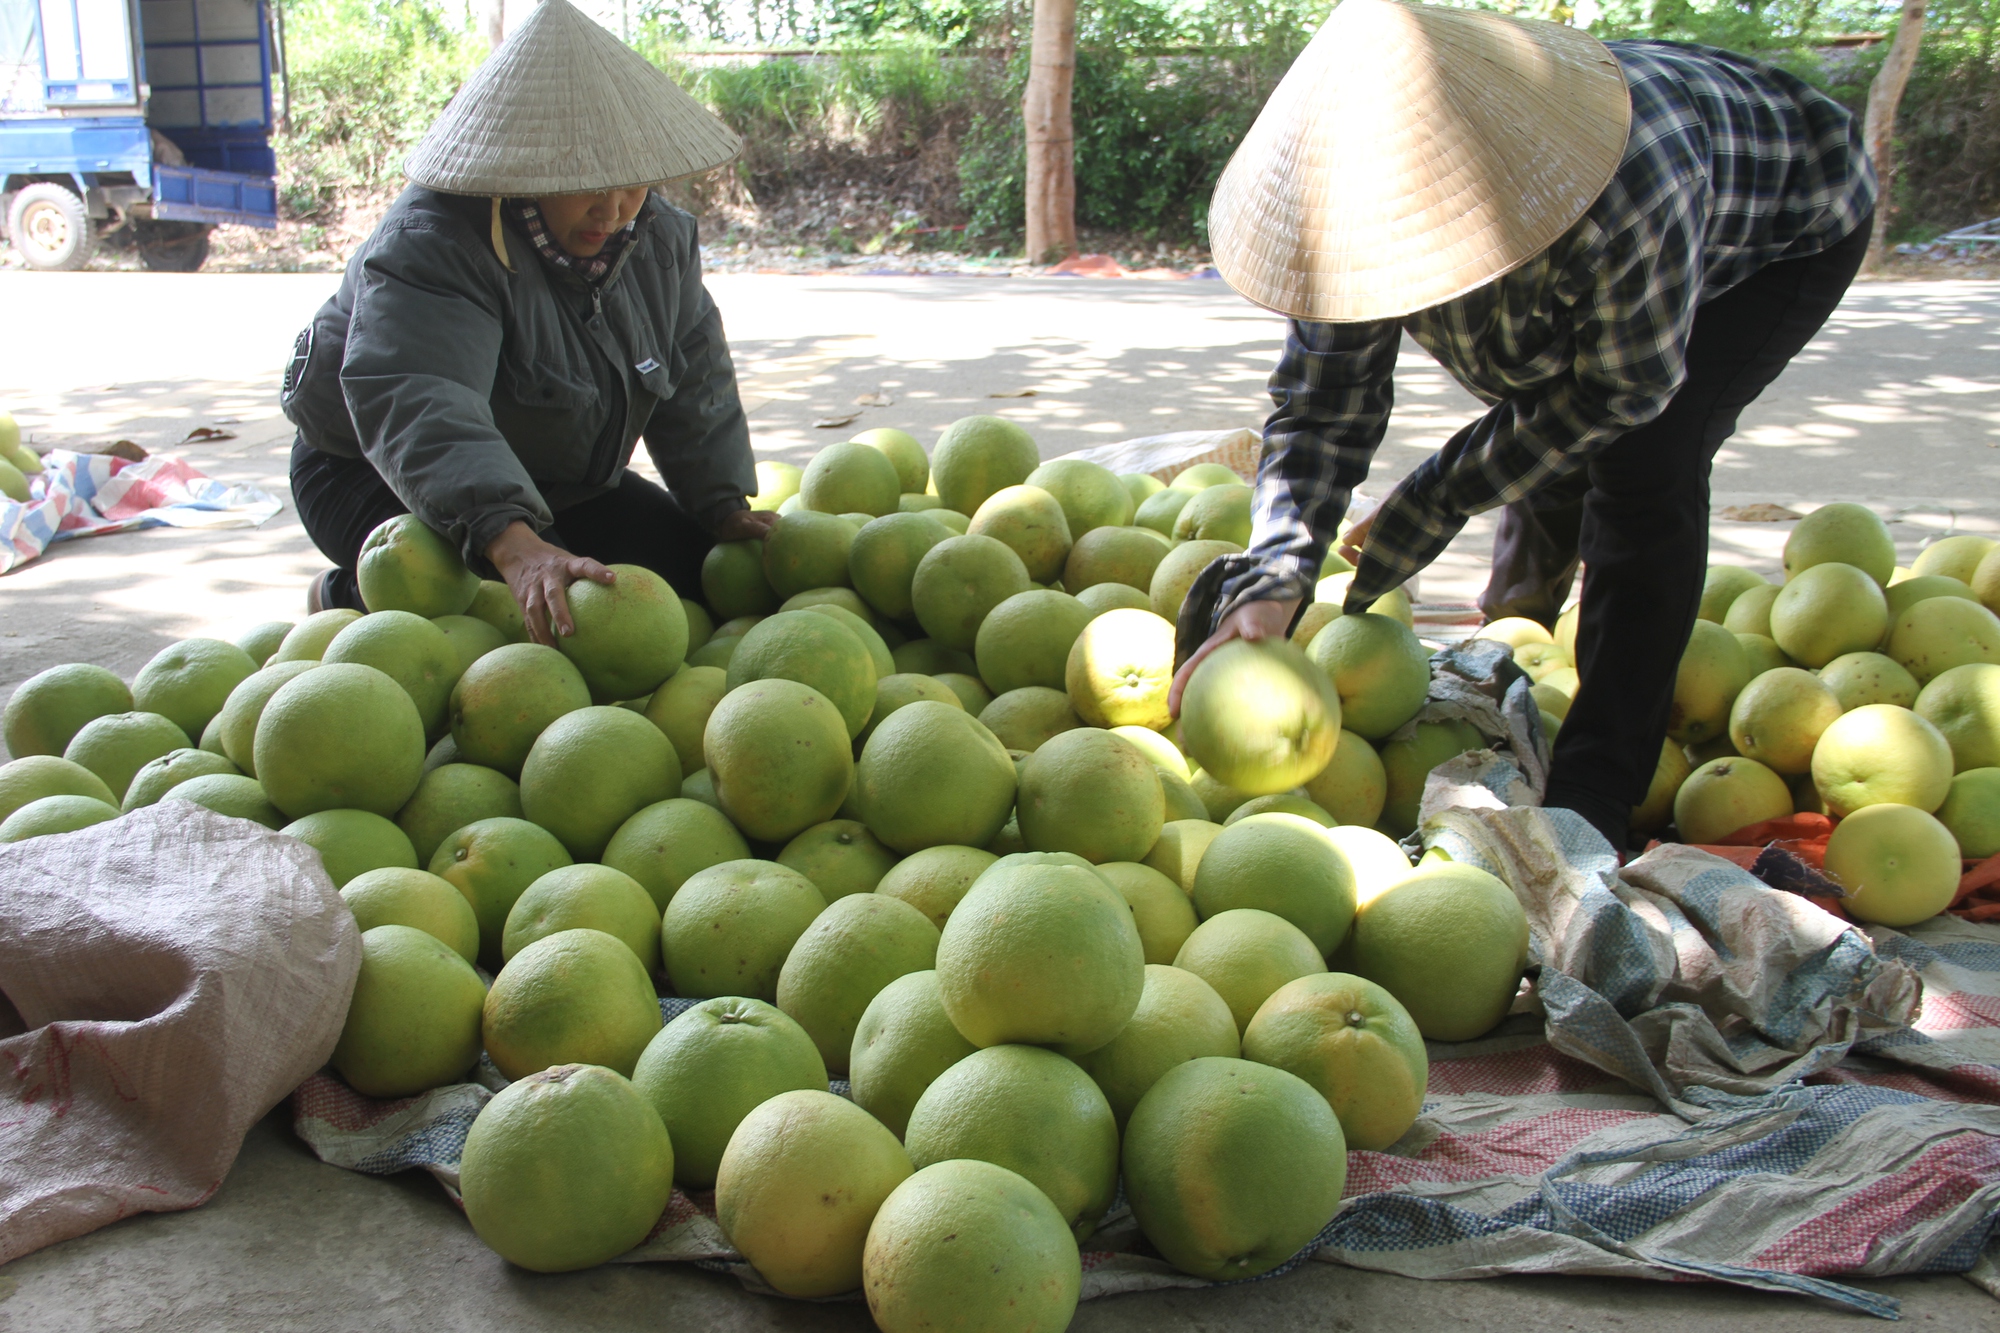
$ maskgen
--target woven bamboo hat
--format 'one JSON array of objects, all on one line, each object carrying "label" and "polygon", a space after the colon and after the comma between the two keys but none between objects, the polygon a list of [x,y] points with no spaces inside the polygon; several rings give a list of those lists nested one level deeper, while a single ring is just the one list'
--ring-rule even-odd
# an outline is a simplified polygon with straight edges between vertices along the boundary
[{"label": "woven bamboo hat", "polygon": [[478,69],[434,123],[406,162],[406,175],[418,184],[453,194],[520,197],[588,193],[658,183],[712,169],[732,160],[742,147],[738,136],[654,66],[566,0],[542,0],[532,14]]},{"label": "woven bamboo hat", "polygon": [[1631,107],[1622,72],[1608,48],[1587,34],[1559,24],[1390,0],[1343,0],[1290,69],[1221,175],[1209,210],[1212,249],[1220,275],[1251,301],[1296,318],[1336,323],[1400,317],[1464,294],[1528,262],[1582,217],[1613,177],[1625,150]]}]

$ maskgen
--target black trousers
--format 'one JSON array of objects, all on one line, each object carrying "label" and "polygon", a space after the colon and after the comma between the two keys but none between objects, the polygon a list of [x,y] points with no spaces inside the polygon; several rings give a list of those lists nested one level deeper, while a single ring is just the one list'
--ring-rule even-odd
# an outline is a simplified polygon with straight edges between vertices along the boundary
[{"label": "black trousers", "polygon": [[[547,542],[606,564],[631,564],[654,570],[686,598],[700,598],[700,564],[715,540],[685,511],[669,491],[627,469],[615,490],[558,512],[555,524],[540,534]],[[295,505],[308,536],[337,569],[326,590],[325,605],[363,610],[355,572],[359,551],[369,532],[383,521],[409,511],[367,460],[345,458],[316,450],[299,439],[291,452],[290,479]]]},{"label": "black trousers", "polygon": [[1505,508],[1495,537],[1492,576],[1479,605],[1490,618],[1517,615],[1553,625],[1581,562],[1586,568],[1576,643],[1580,688],[1558,736],[1545,804],[1581,812],[1622,850],[1629,827],[1629,807],[1644,799],[1667,731],[1676,668],[1692,629],[1706,575],[1711,461],[1749,406],[1819,330],[1849,286],[1865,254],[1873,217],[1817,256],[1773,263],[1697,311],[1687,351],[1688,377],[1662,415],[1605,447],[1581,473]]}]

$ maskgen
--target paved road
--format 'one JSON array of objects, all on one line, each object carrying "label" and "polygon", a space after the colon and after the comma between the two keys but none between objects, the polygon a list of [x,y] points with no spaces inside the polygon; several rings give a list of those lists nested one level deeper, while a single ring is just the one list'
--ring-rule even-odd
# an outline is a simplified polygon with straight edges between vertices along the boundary
[{"label": "paved road", "polygon": [[[1212,283],[724,276],[711,284],[728,320],[759,452],[793,459],[872,424],[905,427],[927,442],[959,415],[998,411],[1035,431],[1045,456],[1150,433],[1256,425],[1283,325]],[[316,1164],[283,1126],[282,1112],[258,1126],[218,1198],[192,1214],[139,1218],[17,1262],[0,1274],[0,1330],[662,1327],[862,1329],[866,1314],[853,1305],[804,1305],[749,1298],[724,1279],[680,1269],[615,1267],[550,1279],[508,1270],[482,1248],[427,1178],[372,1180]],[[2000,284],[1869,285],[1855,290],[1822,337],[1752,411],[1717,465],[1716,504],[1864,500],[1892,517],[1907,560],[1925,537],[1951,528],[2000,533]],[[328,276],[0,275],[0,400],[40,442],[81,443],[130,438],[150,449],[176,448],[192,428],[220,425],[236,438],[183,450],[214,476],[283,492],[289,433],[273,399],[292,336],[335,284]],[[60,660],[95,660],[129,673],[170,639],[299,615],[304,581],[323,565],[288,511],[259,530],[216,533],[156,531],[77,541],[0,580],[0,696],[24,676]],[[1227,1292],[1153,1294],[1092,1303],[1079,1314],[1078,1329],[1314,1328],[1635,1329],[1771,1333],[1857,1327],[1861,1318],[1790,1299],[1700,1287],[1580,1280],[1426,1284],[1312,1264],[1285,1280]],[[1386,487],[1472,414],[1474,404],[1414,347],[1398,365],[1398,409],[1371,486]],[[1906,1299],[1906,1319],[1959,1333],[2000,1329],[2000,1305],[1954,1277],[1879,1284]],[[1425,584],[1431,598],[1472,595],[1490,527],[1476,521]],[[1783,525],[1717,522],[1714,555],[1775,569]],[[863,392],[894,398],[842,430],[815,429],[814,420],[851,411]]]}]

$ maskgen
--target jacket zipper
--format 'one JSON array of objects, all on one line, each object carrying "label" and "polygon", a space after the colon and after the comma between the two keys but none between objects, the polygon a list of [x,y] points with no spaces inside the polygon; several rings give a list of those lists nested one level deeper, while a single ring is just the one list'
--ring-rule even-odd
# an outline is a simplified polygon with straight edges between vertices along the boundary
[{"label": "jacket zipper", "polygon": [[[624,392],[623,402],[616,407],[619,415],[609,449],[596,449],[583,484],[593,487],[606,485],[624,443],[624,427],[631,411],[632,389],[627,379],[627,367],[615,356],[610,358],[615,373]],[[589,285],[594,320],[603,318],[603,291],[615,281],[630,257],[637,239],[636,235],[622,250],[602,282]]]}]

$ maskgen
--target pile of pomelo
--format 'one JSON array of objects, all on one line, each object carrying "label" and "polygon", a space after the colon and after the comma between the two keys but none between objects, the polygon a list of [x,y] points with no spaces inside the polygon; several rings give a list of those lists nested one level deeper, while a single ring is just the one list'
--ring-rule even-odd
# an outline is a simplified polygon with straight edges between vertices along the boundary
[{"label": "pile of pomelo", "polygon": [[[392,519],[368,539],[358,573],[368,607],[170,645],[129,682],[93,665],[58,666],[24,683],[6,703],[0,841],[82,829],[138,807],[183,800],[280,830],[313,846],[362,928],[363,965],[333,1068],[362,1094],[397,1098],[465,1079],[483,1052],[510,1082],[471,1127],[461,1172],[468,1217],[496,1252],[535,1270],[607,1261],[647,1236],[675,1187],[713,1194],[721,1228],[775,1289],[803,1296],[862,1289],[884,1329],[959,1323],[1062,1327],[1078,1295],[1078,1249],[1123,1187],[1145,1237],[1186,1272],[1227,1279],[1270,1271],[1312,1240],[1339,1205],[1348,1148],[1385,1149],[1414,1123],[1427,1085],[1425,1041],[1480,1037],[1510,1010],[1526,960],[1528,923],[1511,890],[1479,869],[1403,854],[1431,768],[1484,742],[1462,723],[1420,722],[1430,661],[1400,592],[1358,616],[1340,613],[1351,570],[1335,555],[1290,640],[1228,645],[1193,675],[1177,722],[1167,711],[1177,613],[1201,570],[1249,542],[1251,489],[1226,468],[1201,464],[1165,482],[1072,459],[1047,463],[1013,422],[976,416],[950,426],[932,451],[888,429],[823,449],[805,469],[764,462],[756,505],[780,514],[767,539],[715,547],[692,600],[635,566],[570,593],[577,630],[554,648],[529,643],[514,599],[413,518]],[[1791,810],[1805,792],[1848,815],[1829,866],[1866,865],[1857,911],[2000,831],[1999,624],[1972,590],[2000,583],[2000,562],[1946,541],[1894,587],[1883,534],[1832,506],[1800,524],[1783,590],[1742,571],[1717,573],[1676,694],[1675,738],[1750,756],[1669,753],[1637,823],[1699,838]],[[1513,646],[1553,729],[1577,687],[1569,634],[1511,620],[1483,631]],[[699,1002],[663,1026],[660,995]]]}]

